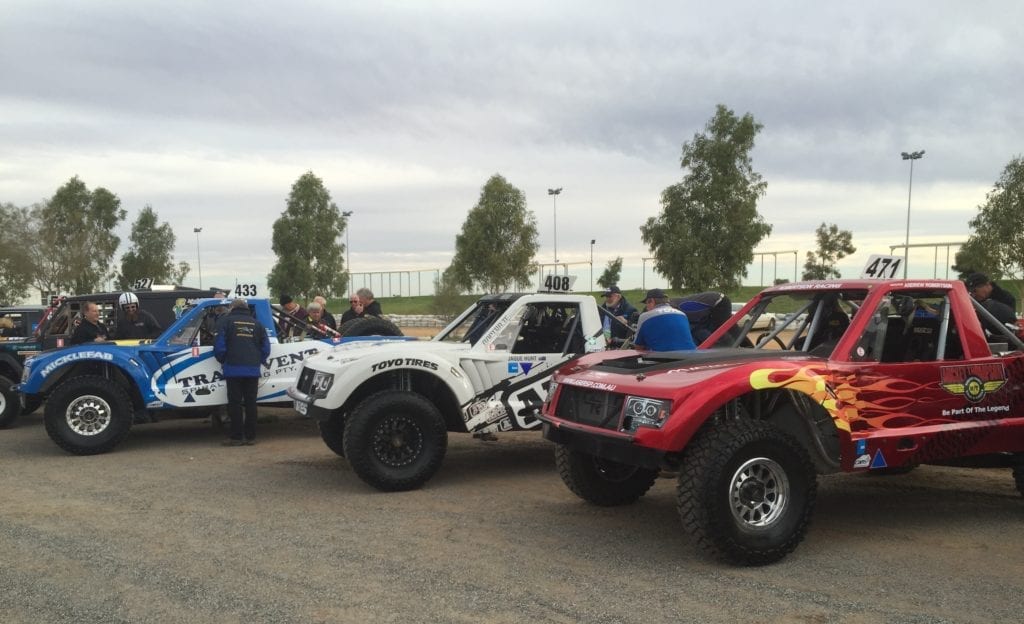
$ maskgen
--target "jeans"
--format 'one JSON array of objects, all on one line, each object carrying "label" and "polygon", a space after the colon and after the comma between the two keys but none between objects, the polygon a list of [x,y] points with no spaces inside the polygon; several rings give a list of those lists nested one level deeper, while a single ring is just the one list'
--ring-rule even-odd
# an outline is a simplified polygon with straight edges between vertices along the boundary
[{"label": "jeans", "polygon": [[[257,416],[257,397],[259,377],[247,378],[230,377],[226,380],[228,399],[228,414],[230,418],[230,438],[236,440],[254,440]],[[245,408],[243,421],[243,403]]]}]

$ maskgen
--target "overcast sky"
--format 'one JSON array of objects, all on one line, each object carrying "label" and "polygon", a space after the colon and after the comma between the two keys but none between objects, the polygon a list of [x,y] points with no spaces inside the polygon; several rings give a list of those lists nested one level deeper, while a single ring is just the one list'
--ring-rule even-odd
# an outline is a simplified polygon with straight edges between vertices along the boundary
[{"label": "overcast sky", "polygon": [[[310,170],[320,177],[341,209],[354,211],[349,229],[353,272],[444,268],[450,262],[456,234],[487,179],[498,172],[523,191],[539,223],[542,262],[558,257],[564,261],[589,261],[592,238],[597,275],[614,256],[625,257],[624,286],[665,285],[650,273],[642,277],[640,224],[660,211],[660,191],[681,179],[680,147],[707,123],[719,102],[764,124],[751,158],[769,186],[758,210],[775,229],[758,251],[799,250],[800,266],[822,220],[853,231],[858,254],[841,268],[855,276],[868,255],[904,242],[909,168],[900,151],[927,150],[914,167],[910,243],[965,241],[968,222],[1010,159],[1023,152],[1024,61],[1019,40],[1024,4],[1014,2],[700,3],[678,2],[289,2],[61,2],[6,0],[0,16],[0,201],[26,206],[47,199],[73,175],[118,194],[129,217],[119,233],[124,243],[139,210],[149,203],[178,235],[176,258],[194,265],[189,282],[197,283],[195,227],[203,227],[199,240],[204,284],[263,283],[272,263],[271,230],[297,177]],[[911,276],[933,276],[934,251],[911,253]],[[779,259],[778,276],[793,278],[793,254]],[[550,187],[562,187],[555,227]],[[761,264],[757,261],[745,283],[759,284]],[[589,267],[574,267],[581,284],[590,280]],[[937,271],[945,276],[945,251]]]}]

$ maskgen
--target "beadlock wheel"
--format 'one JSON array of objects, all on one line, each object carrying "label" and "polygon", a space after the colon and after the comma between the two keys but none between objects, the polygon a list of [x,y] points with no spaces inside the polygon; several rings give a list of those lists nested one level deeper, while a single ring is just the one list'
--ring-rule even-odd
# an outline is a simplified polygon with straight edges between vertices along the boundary
[{"label": "beadlock wheel", "polygon": [[403,491],[417,488],[430,479],[440,466],[447,449],[447,430],[445,420],[436,407],[425,397],[415,392],[385,390],[366,397],[344,418],[343,450],[355,473],[365,482],[383,491]]},{"label": "beadlock wheel", "polygon": [[730,488],[730,506],[734,519],[742,525],[753,528],[769,527],[784,511],[789,501],[789,481],[783,469],[777,462],[765,457],[757,457],[749,460],[741,465],[732,476]]},{"label": "beadlock wheel", "polygon": [[85,395],[79,397],[71,402],[65,410],[65,419],[69,428],[76,434],[84,436],[92,436],[100,434],[109,427],[112,417],[112,412],[109,403],[99,396]]},{"label": "beadlock wheel", "polygon": [[385,465],[396,468],[402,467],[410,464],[419,456],[423,449],[424,437],[423,432],[415,420],[404,415],[393,415],[380,422],[373,435],[372,446],[375,456]]}]

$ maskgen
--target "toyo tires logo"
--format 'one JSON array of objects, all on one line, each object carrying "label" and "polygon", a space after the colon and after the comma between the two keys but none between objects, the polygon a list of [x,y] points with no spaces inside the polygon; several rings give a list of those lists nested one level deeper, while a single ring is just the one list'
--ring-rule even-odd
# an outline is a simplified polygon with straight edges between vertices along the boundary
[{"label": "toyo tires logo", "polygon": [[39,374],[44,378],[58,368],[68,363],[79,360],[97,360],[112,361],[114,356],[110,353],[99,351],[82,351],[61,356],[52,361],[40,370]]}]

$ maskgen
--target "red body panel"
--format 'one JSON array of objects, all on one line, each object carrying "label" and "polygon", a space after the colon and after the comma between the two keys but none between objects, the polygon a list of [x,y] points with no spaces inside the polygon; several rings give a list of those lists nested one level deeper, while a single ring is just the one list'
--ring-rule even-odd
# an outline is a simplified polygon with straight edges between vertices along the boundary
[{"label": "red body panel", "polygon": [[[702,348],[712,345],[763,297],[773,293],[838,289],[864,289],[869,291],[860,308],[874,310],[882,299],[894,291],[924,290],[948,294],[951,320],[964,354],[949,360],[901,362],[858,362],[854,352],[872,314],[856,314],[828,359],[780,351],[758,350],[765,357],[754,360],[714,362],[712,350],[698,363],[688,361],[642,374],[591,369],[596,363],[633,356],[623,351],[589,355],[566,365],[554,378],[560,385],[542,417],[554,427],[565,427],[591,435],[630,440],[634,445],[671,453],[681,451],[710,415],[730,400],[753,391],[782,388],[805,394],[830,414],[839,433],[842,470],[892,467],[997,452],[1024,452],[1024,351],[993,357],[963,283],[945,280],[851,280],[790,284],[766,289],[702,344]],[[635,432],[611,431],[558,418],[557,405],[563,385],[604,388],[619,394],[672,401],[671,415],[661,428],[640,426]]]}]

